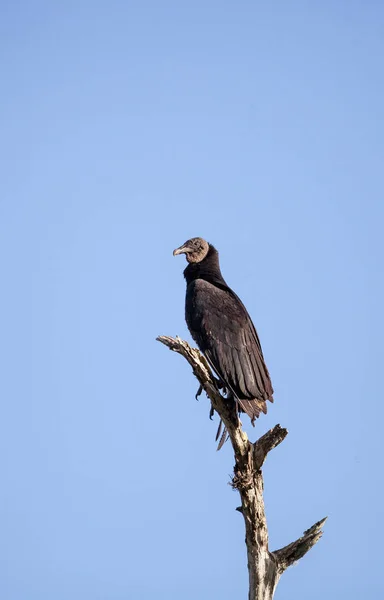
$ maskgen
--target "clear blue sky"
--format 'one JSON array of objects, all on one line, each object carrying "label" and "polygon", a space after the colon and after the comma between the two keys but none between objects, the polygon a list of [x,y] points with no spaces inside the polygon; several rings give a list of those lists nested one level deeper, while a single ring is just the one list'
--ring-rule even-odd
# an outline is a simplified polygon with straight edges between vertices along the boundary
[{"label": "clear blue sky", "polygon": [[287,441],[270,455],[265,467],[265,495],[272,550],[289,543],[320,517],[330,515],[322,541],[280,581],[276,599],[378,598],[383,594],[382,567],[383,510],[382,421],[384,416],[383,369],[384,27],[384,4],[378,1],[266,2],[239,1],[46,2],[1,2],[1,150],[0,207],[1,297],[0,377],[1,411],[0,438],[1,495],[0,596],[3,600],[231,599],[247,597],[247,579],[243,525],[236,495],[227,484],[234,463],[229,445],[216,454],[214,438],[217,424],[209,421],[207,398],[193,399],[197,385],[187,364],[154,340],[159,333],[189,337],[184,321],[184,259],[172,257],[172,250],[191,236],[202,235],[219,248],[224,277],[242,298],[256,323],[275,388],[275,403],[254,430],[243,420],[252,439],[277,423],[290,429]]}]

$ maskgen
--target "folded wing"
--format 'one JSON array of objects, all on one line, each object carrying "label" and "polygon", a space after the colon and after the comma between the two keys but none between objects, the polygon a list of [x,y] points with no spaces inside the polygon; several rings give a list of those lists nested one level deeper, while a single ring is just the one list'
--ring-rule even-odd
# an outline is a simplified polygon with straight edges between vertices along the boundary
[{"label": "folded wing", "polygon": [[[194,338],[216,372],[237,399],[241,407],[250,417],[252,421],[259,416],[260,412],[267,413],[266,400],[273,401],[273,390],[268,370],[265,364],[260,342],[255,328],[249,315],[241,301],[231,289],[225,286],[218,287],[204,280],[198,280],[191,284],[192,289],[188,290],[186,312],[188,326]],[[193,311],[188,311],[188,302],[193,303]],[[193,315],[192,322],[188,322],[189,318],[188,313]]]}]

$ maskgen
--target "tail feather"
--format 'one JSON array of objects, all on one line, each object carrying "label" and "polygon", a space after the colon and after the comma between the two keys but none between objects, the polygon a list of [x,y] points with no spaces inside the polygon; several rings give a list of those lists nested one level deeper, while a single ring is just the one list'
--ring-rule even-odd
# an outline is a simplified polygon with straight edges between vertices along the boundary
[{"label": "tail feather", "polygon": [[261,411],[267,415],[267,406],[265,401],[257,399],[248,400],[246,399],[241,399],[237,398],[239,404],[244,412],[250,417],[252,424],[254,424],[255,419],[259,417]]},{"label": "tail feather", "polygon": [[228,440],[229,436],[226,428],[224,426],[224,430],[220,439],[219,443],[217,447],[217,451],[218,451],[223,447],[224,443]]}]

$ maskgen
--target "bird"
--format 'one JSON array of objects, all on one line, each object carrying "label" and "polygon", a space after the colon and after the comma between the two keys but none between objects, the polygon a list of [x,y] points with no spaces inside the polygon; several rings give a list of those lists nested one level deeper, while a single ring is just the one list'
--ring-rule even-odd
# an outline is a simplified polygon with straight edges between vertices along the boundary
[{"label": "bird", "polygon": [[267,401],[273,402],[273,388],[256,329],[243,303],[233,290],[228,286],[222,275],[219,262],[219,254],[215,247],[199,236],[187,240],[184,244],[173,251],[174,256],[185,254],[188,264],[184,271],[186,283],[185,316],[187,325],[192,337],[218,377],[221,384],[235,402],[238,412],[245,412],[250,418],[253,426],[261,412],[267,414]]}]

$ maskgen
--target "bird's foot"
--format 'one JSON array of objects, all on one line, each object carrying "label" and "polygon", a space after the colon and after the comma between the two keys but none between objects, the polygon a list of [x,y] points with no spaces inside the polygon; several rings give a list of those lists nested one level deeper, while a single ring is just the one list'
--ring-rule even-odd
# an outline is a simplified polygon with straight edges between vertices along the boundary
[{"label": "bird's foot", "polygon": [[203,385],[202,387],[201,383],[196,394],[195,395],[195,399],[198,400],[203,390]]}]

